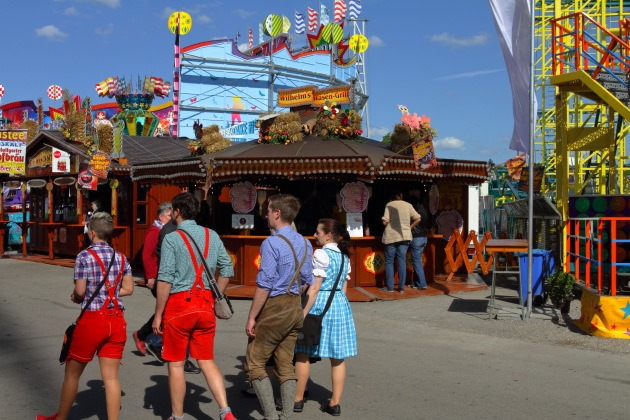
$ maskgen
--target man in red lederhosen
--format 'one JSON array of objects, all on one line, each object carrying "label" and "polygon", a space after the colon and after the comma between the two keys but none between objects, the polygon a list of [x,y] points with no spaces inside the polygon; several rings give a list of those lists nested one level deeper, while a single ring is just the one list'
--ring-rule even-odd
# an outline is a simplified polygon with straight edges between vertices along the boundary
[{"label": "man in red lederhosen", "polygon": [[220,420],[235,420],[227,403],[226,391],[222,374],[214,360],[214,344],[216,321],[214,310],[214,298],[209,286],[209,281],[204,272],[204,267],[194,242],[203,253],[203,257],[212,271],[219,269],[218,286],[222,292],[227,286],[229,277],[233,276],[233,264],[221,240],[216,232],[198,225],[194,220],[199,210],[199,203],[191,193],[181,193],[172,199],[173,219],[177,225],[177,231],[167,234],[164,239],[162,246],[157,288],[157,300],[153,328],[155,333],[163,335],[162,358],[168,362],[169,381],[172,411],[171,419],[178,420],[183,419],[183,407],[186,390],[186,381],[184,375],[184,365],[189,347],[191,357],[196,358],[211,391],[220,409]]}]

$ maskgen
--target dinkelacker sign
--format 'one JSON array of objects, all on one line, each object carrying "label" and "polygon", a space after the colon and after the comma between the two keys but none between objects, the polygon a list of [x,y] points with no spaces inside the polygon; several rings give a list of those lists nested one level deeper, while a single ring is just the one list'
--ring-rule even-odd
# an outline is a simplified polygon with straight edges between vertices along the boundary
[{"label": "dinkelacker sign", "polygon": [[278,106],[283,107],[294,107],[304,105],[324,106],[327,102],[336,102],[337,104],[350,103],[350,85],[342,85],[323,89],[319,89],[314,86],[306,86],[298,88],[283,90],[278,90]]}]

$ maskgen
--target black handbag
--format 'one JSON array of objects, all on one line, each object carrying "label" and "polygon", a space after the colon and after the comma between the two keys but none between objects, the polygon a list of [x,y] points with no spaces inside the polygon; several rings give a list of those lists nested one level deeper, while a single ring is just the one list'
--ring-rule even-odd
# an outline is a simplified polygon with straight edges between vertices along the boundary
[{"label": "black handbag", "polygon": [[204,267],[205,272],[208,278],[209,284],[215,298],[214,307],[215,315],[217,318],[226,320],[231,318],[234,313],[234,310],[228,297],[219,290],[218,286],[213,274],[204,258],[200,248],[190,234],[183,229],[178,229],[187,235],[194,245],[199,255]]},{"label": "black handbag", "polygon": [[324,317],[330,307],[339,282],[344,265],[344,258],[343,254],[340,269],[333,287],[322,313],[317,315],[313,314],[307,314],[304,319],[302,328],[298,332],[298,336],[297,343],[304,346],[318,346],[321,340],[322,324]]},{"label": "black handbag", "polygon": [[96,291],[92,295],[81,312],[76,321],[71,324],[65,331],[62,346],[60,353],[59,360],[60,364],[64,364],[66,362],[69,351],[70,346],[75,329],[78,322],[94,299],[96,297],[106,281],[116,256],[116,252],[115,251],[107,269],[103,279],[97,287]]}]

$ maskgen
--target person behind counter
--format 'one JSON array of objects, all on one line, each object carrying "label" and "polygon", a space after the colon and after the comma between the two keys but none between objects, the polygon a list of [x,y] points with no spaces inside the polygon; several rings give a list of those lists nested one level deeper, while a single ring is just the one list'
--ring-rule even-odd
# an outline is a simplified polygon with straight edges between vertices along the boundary
[{"label": "person behind counter", "polygon": [[88,234],[89,230],[89,223],[91,218],[94,213],[103,211],[101,202],[98,200],[93,200],[88,207],[89,209],[86,214],[84,226],[84,246],[86,247],[90,245],[91,241]]},{"label": "person behind counter", "polygon": [[413,197],[409,200],[417,210],[421,217],[420,222],[411,229],[412,235],[412,240],[409,247],[411,252],[413,262],[414,274],[411,288],[426,289],[427,287],[426,279],[422,262],[422,255],[428,241],[428,215],[424,207],[417,198]]},{"label": "person behind counter", "polygon": [[382,237],[382,242],[385,246],[386,286],[380,290],[390,292],[394,292],[394,260],[396,257],[398,264],[399,292],[404,294],[404,288],[406,280],[406,257],[407,251],[412,239],[411,229],[417,225],[420,221],[421,217],[411,204],[403,200],[403,194],[399,191],[395,191],[392,195],[391,201],[387,203],[382,220],[382,222],[385,227]]}]

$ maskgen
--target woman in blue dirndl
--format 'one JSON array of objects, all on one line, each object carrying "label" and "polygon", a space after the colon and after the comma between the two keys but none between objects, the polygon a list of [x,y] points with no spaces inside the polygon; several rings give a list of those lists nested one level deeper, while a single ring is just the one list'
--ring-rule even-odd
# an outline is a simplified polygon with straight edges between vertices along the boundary
[{"label": "woman in blue dirndl", "polygon": [[332,373],[332,397],[321,410],[335,416],[340,415],[340,404],[346,377],[345,358],[357,355],[357,344],[355,327],[351,308],[345,293],[351,270],[349,260],[349,236],[347,230],[334,219],[320,219],[315,234],[317,245],[322,247],[313,253],[313,273],[315,281],[306,292],[308,300],[304,308],[304,314],[321,315],[340,271],[341,275],[330,307],[323,318],[320,345],[312,346],[296,345],[296,374],[298,378],[294,410],[301,413],[304,403],[304,393],[310,373],[310,357],[330,358]]}]

